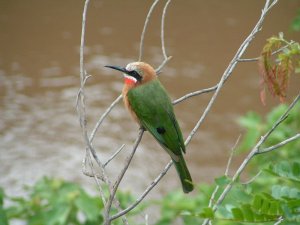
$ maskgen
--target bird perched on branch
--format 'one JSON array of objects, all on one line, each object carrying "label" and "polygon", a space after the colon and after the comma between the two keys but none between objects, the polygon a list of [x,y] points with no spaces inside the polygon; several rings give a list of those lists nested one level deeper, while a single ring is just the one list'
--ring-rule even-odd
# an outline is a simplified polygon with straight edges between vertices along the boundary
[{"label": "bird perched on branch", "polygon": [[158,142],[166,151],[170,156],[175,166],[182,184],[183,191],[186,193],[193,191],[193,186],[192,179],[182,154],[185,153],[185,147],[181,131],[175,116],[172,103],[165,89],[160,82],[153,67],[146,63],[142,62],[134,62],[128,64],[125,68],[116,66],[105,66],[122,72],[123,72],[125,82],[122,93],[125,106],[131,114],[134,120],[151,133]]}]

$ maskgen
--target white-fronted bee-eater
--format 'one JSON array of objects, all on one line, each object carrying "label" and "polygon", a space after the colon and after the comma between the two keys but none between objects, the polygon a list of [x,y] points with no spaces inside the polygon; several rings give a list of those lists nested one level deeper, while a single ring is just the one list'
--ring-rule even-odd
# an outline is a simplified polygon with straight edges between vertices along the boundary
[{"label": "white-fronted bee-eater", "polygon": [[174,164],[182,184],[183,191],[186,193],[190,192],[194,189],[191,176],[184,160],[183,155],[185,152],[185,147],[181,130],[175,116],[172,103],[165,89],[160,82],[153,67],[146,63],[142,62],[134,62],[129,64],[125,67],[113,66],[105,66],[122,72],[123,72],[125,82],[122,93],[124,102],[125,105],[135,121],[140,124],[143,128],[150,132],[157,141],[170,156]]}]

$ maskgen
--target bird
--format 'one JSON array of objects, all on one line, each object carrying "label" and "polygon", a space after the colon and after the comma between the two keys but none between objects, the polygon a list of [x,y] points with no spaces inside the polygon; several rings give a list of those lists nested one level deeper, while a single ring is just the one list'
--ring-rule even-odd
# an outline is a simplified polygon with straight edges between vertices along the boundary
[{"label": "bird", "polygon": [[191,192],[194,188],[193,182],[185,161],[183,155],[186,151],[181,130],[175,116],[173,106],[170,98],[166,90],[159,80],[155,70],[152,66],[144,62],[132,62],[125,67],[106,65],[106,67],[122,72],[124,77],[124,84],[122,93],[124,104],[134,120],[144,129],[150,132],[151,134],[168,154],[169,154],[174,164],[180,179],[183,191],[185,193]]}]

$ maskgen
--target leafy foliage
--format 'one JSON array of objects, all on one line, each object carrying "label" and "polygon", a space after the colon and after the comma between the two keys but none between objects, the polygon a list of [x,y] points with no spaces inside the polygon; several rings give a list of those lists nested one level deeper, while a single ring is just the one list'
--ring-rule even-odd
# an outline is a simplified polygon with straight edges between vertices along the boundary
[{"label": "leafy foliage", "polygon": [[291,24],[291,29],[294,31],[298,31],[299,33],[300,29],[300,10],[298,10],[296,17],[294,19]]},{"label": "leafy foliage", "polygon": [[[278,36],[274,36],[268,39],[267,38],[267,42],[263,48],[259,62],[259,71],[262,77],[261,84],[261,95],[260,93],[262,103],[265,104],[266,102],[266,96],[265,91],[266,87],[267,87],[272,96],[279,97],[280,101],[284,103],[287,93],[288,83],[291,75],[294,70],[298,74],[300,70],[300,47],[299,43],[294,42],[285,40],[281,32]],[[283,47],[286,46],[278,53],[274,55],[272,53]]]},{"label": "leafy foliage", "polygon": [[97,197],[92,197],[85,192],[79,185],[57,179],[50,179],[45,177],[37,182],[33,187],[27,187],[30,191],[29,198],[17,197],[8,198],[13,205],[6,209],[6,214],[9,219],[18,219],[27,221],[27,224],[34,225],[38,225],[42,224],[47,225],[82,224],[91,224],[100,223],[104,220],[101,215],[101,211],[103,207],[101,200]]},{"label": "leafy foliage", "polygon": [[[25,221],[29,225],[64,225],[71,224],[84,225],[103,224],[103,205],[99,196],[93,196],[89,194],[77,184],[53,178],[44,177],[31,187],[27,187],[29,194],[28,198],[22,197],[9,197],[5,195],[2,189],[0,189],[0,225],[8,225],[8,221],[17,220]],[[123,193],[117,193],[118,197],[120,200],[121,205],[125,205],[132,201],[134,197],[130,194],[125,192]],[[3,205],[4,196],[11,206],[4,208]],[[112,224],[121,224],[121,221],[117,220]]]}]

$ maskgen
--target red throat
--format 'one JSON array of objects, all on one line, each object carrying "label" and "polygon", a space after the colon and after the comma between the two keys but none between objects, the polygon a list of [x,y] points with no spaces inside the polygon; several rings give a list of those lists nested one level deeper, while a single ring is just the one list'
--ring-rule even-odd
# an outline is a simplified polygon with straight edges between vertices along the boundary
[{"label": "red throat", "polygon": [[134,84],[135,86],[135,81],[129,78],[125,77],[124,80],[125,78],[125,84],[133,86]]}]

